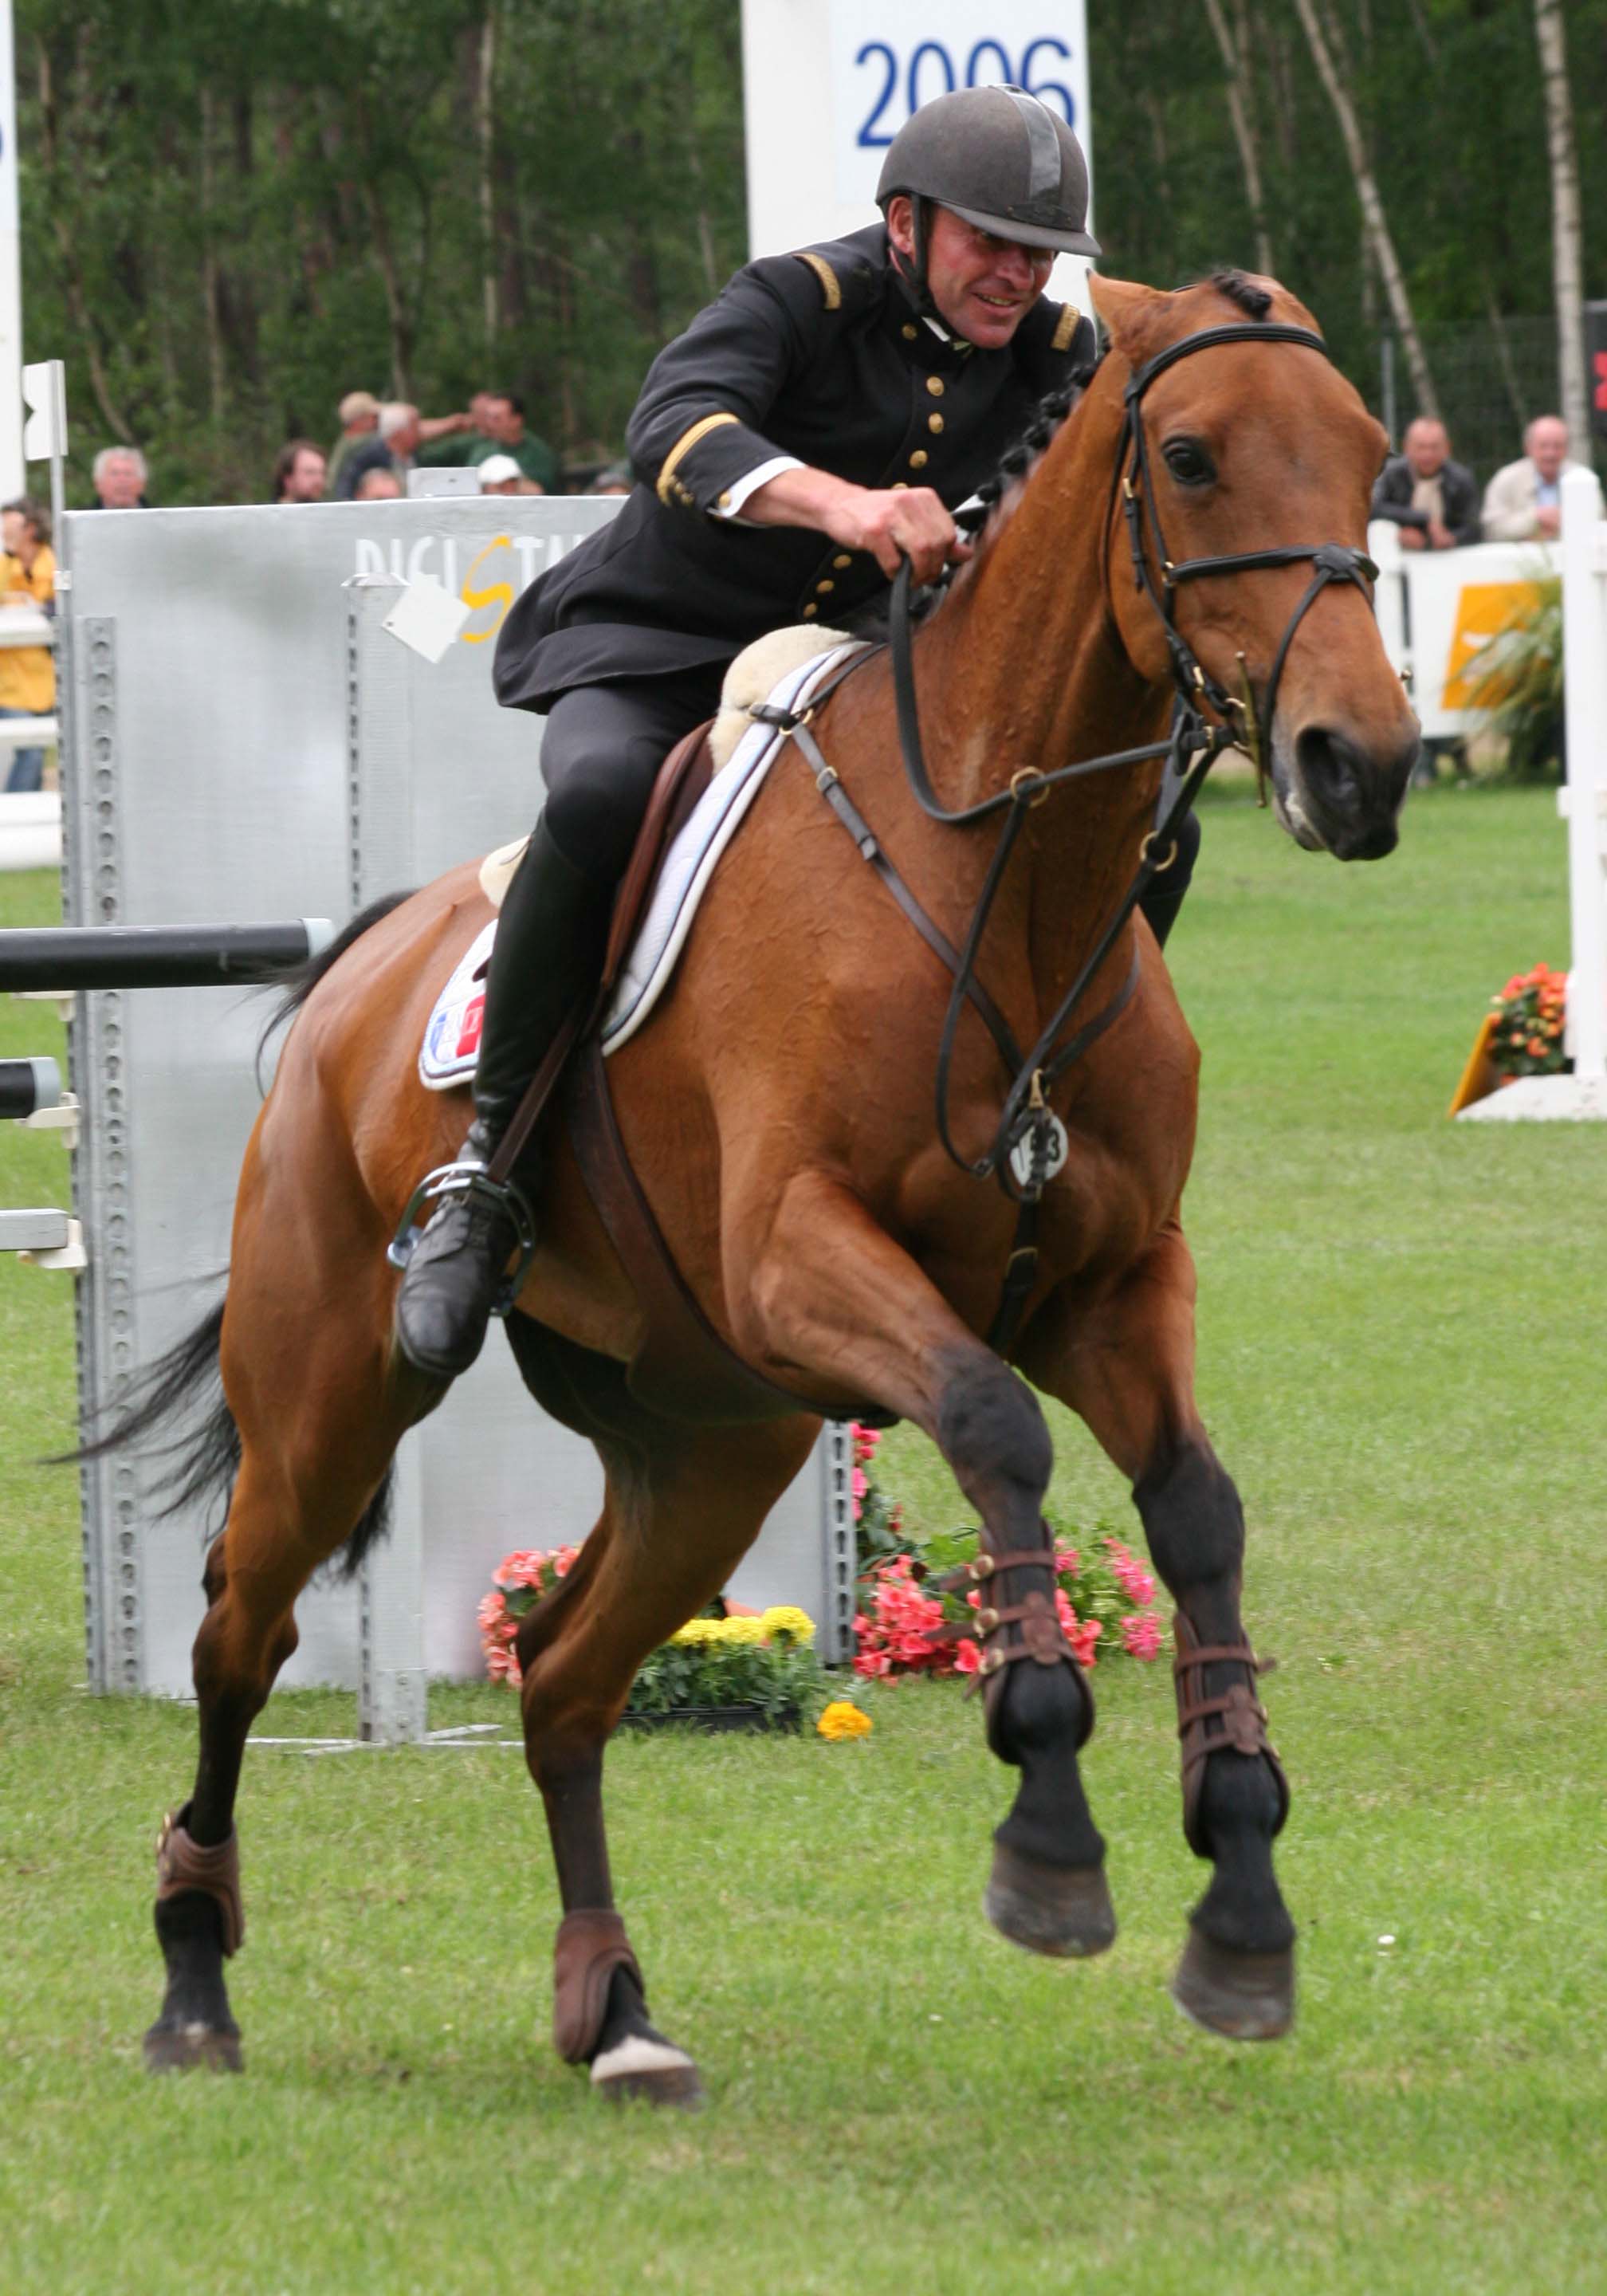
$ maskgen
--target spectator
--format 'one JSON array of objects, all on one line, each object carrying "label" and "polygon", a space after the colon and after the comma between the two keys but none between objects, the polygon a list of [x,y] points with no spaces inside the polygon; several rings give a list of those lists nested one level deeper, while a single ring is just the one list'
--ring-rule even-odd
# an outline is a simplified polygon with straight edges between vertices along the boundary
[{"label": "spectator", "polygon": [[425,443],[415,459],[428,466],[473,467],[497,448],[489,427],[490,413],[497,394],[483,390],[472,395],[468,412],[424,422],[421,428]]},{"label": "spectator", "polygon": [[358,475],[351,499],[363,502],[401,498],[404,492],[401,480],[395,469],[385,463],[372,463]]},{"label": "spectator", "polygon": [[1401,455],[1390,458],[1374,487],[1370,515],[1398,524],[1403,548],[1442,550],[1477,542],[1480,537],[1479,489],[1472,471],[1451,459],[1448,434],[1440,422],[1422,416],[1407,425]]},{"label": "spectator", "polygon": [[[1568,457],[1569,434],[1566,423],[1557,415],[1542,415],[1530,422],[1524,434],[1525,456],[1496,472],[1485,492],[1482,514],[1483,535],[1487,541],[1554,540],[1561,531],[1560,485],[1563,476],[1584,466]],[[1600,483],[1595,488],[1595,518],[1603,516]]]},{"label": "spectator", "polygon": [[[20,607],[37,607],[53,612],[55,568],[48,516],[41,506],[25,496],[7,504],[0,516],[5,554],[0,559],[0,612]],[[0,718],[47,716],[55,709],[54,660],[48,646],[0,646]],[[37,791],[43,784],[44,750],[40,747],[19,748],[12,755],[4,785],[9,792]]]},{"label": "spectator", "polygon": [[537,490],[545,494],[555,488],[560,472],[556,457],[545,441],[526,430],[523,400],[509,391],[489,393],[485,419],[491,441],[485,456],[476,452],[470,459],[482,463],[492,451],[512,455],[524,476],[534,482]]},{"label": "spectator", "polygon": [[338,412],[342,428],[327,461],[326,483],[329,493],[334,495],[340,491],[337,483],[345,463],[350,454],[371,439],[377,428],[380,403],[373,395],[362,390],[348,393],[340,402]]},{"label": "spectator", "polygon": [[503,496],[517,495],[525,489],[526,483],[518,463],[511,455],[497,453],[488,456],[479,466],[481,493]]},{"label": "spectator", "polygon": [[94,460],[92,480],[99,507],[116,509],[150,506],[143,490],[149,475],[143,454],[135,447],[114,446],[102,449]]},{"label": "spectator", "polygon": [[439,439],[423,449],[417,459],[430,465],[481,466],[493,455],[512,455],[530,484],[522,490],[546,493],[556,488],[559,473],[558,460],[545,442],[525,430],[523,404],[514,394],[498,390],[476,393],[469,416],[453,418],[467,435]]},{"label": "spectator", "polygon": [[299,439],[289,441],[280,451],[274,467],[272,500],[276,503],[317,503],[324,498],[327,465],[323,450],[308,439]]},{"label": "spectator", "polygon": [[634,481],[628,463],[621,463],[605,467],[595,475],[585,490],[591,496],[627,496],[631,492]]},{"label": "spectator", "polygon": [[344,462],[335,488],[337,498],[357,499],[357,484],[366,472],[378,468],[390,471],[398,478],[398,493],[406,492],[406,472],[411,468],[422,436],[417,407],[404,402],[390,402],[381,406],[375,439],[356,447]]}]

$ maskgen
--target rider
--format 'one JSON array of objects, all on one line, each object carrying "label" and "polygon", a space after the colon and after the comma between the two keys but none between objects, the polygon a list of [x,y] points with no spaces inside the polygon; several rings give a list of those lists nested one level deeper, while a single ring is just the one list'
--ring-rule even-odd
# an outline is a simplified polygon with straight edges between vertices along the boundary
[{"label": "rider", "polygon": [[[1053,110],[1018,88],[985,87],[939,97],[914,114],[890,146],[876,194],[885,221],[839,242],[750,263],[654,362],[629,425],[628,444],[638,481],[619,517],[525,591],[503,625],[494,669],[498,701],[546,715],[539,763],[549,797],[501,906],[463,1164],[486,1165],[566,1016],[595,980],[612,899],[662,760],[676,740],[716,712],[725,668],[754,638],[799,620],[851,629],[884,607],[903,555],[922,584],[967,553],[951,514],[989,476],[1043,395],[1063,387],[1095,349],[1090,322],[1043,297],[1055,250],[1099,253],[1086,226],[1088,174],[1077,137]],[[398,1302],[397,1335],[408,1359],[431,1377],[454,1377],[475,1360],[517,1236],[506,1189],[486,1182],[443,1199],[408,1261]],[[1182,850],[1152,922],[1163,931],[1181,898]],[[521,1162],[523,1193],[536,1194],[537,1150]]]}]

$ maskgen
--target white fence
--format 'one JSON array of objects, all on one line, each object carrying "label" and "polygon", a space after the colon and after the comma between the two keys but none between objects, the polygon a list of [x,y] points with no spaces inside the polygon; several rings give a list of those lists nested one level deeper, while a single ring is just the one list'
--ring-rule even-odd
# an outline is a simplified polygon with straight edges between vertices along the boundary
[{"label": "white fence", "polygon": [[1562,579],[1566,694],[1567,781],[1558,792],[1559,809],[1569,824],[1571,961],[1568,996],[1568,1042],[1575,1062],[1572,1075],[1523,1078],[1470,1106],[1463,1114],[1476,1119],[1607,1119],[1607,524],[1596,517],[1597,494],[1589,472],[1570,472],[1562,481],[1562,535],[1557,555]]}]

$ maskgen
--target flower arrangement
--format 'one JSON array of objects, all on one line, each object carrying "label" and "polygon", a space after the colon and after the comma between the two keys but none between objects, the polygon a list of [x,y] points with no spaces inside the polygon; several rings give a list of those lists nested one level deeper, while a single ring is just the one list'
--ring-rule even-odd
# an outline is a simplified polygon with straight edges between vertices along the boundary
[{"label": "flower arrangement", "polygon": [[[965,1630],[983,1602],[980,1590],[943,1592],[925,1559],[906,1551],[861,1571],[862,1607],[856,1620],[856,1671],[871,1677],[977,1673],[980,1664],[980,1643]],[[1121,1540],[1102,1530],[1085,1554],[1053,1529],[1057,1615],[1079,1664],[1093,1669],[1101,1645],[1145,1663],[1158,1656],[1162,1638],[1154,1578]],[[976,1533],[944,1544],[941,1566],[964,1562],[976,1553]]]},{"label": "flower arrangement", "polygon": [[[814,1648],[816,1625],[800,1608],[776,1606],[757,1614],[705,1616],[690,1621],[649,1657],[638,1672],[627,1702],[626,1717],[664,1716],[690,1710],[747,1708],[771,1726],[796,1722],[821,1688],[822,1670]],[[477,1608],[481,1641],[489,1677],[519,1686],[521,1672],[514,1644],[520,1621],[535,1604],[553,1592],[573,1566],[580,1549],[571,1546],[547,1551],[518,1551],[504,1557],[493,1574],[493,1589]]]},{"label": "flower arrangement", "polygon": [[477,1617],[488,1677],[519,1686],[521,1677],[514,1644],[519,1622],[536,1603],[552,1593],[571,1568],[580,1551],[578,1546],[565,1546],[548,1551],[516,1551],[504,1557],[493,1573],[493,1590],[478,1605]]},{"label": "flower arrangement", "polygon": [[821,1685],[822,1670],[814,1648],[815,1625],[806,1613],[793,1606],[776,1606],[752,1617],[701,1618],[689,1622],[649,1657],[638,1673],[627,1703],[627,1717],[737,1707],[755,1709],[770,1726],[795,1724]]},{"label": "flower arrangement", "polygon": [[1563,1041],[1568,975],[1540,963],[1525,974],[1513,976],[1491,1002],[1486,1048],[1491,1064],[1502,1078],[1562,1072],[1566,1065]]},{"label": "flower arrangement", "polygon": [[862,1574],[874,1562],[892,1561],[898,1555],[914,1551],[914,1543],[904,1535],[902,1506],[891,1501],[874,1478],[875,1456],[882,1439],[881,1432],[853,1422],[850,1430],[853,1456],[850,1487],[857,1539],[857,1570]]}]

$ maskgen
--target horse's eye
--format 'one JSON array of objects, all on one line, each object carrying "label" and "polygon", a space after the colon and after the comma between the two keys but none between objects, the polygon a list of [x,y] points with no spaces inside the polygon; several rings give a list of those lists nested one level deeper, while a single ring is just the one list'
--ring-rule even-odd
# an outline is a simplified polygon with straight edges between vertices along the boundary
[{"label": "horse's eye", "polygon": [[1190,486],[1201,486],[1210,483],[1216,477],[1215,467],[1208,452],[1199,441],[1185,437],[1168,441],[1162,449],[1163,456],[1171,473],[1180,483]]}]

